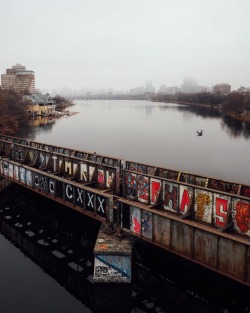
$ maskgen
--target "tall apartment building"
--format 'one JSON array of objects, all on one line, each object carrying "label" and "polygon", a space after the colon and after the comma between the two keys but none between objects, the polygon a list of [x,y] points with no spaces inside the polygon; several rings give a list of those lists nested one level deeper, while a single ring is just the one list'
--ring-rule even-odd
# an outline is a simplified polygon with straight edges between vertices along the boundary
[{"label": "tall apartment building", "polygon": [[34,71],[26,70],[26,66],[24,66],[20,64],[16,64],[10,69],[6,69],[6,74],[2,74],[1,77],[1,88],[4,90],[13,90],[18,93],[23,92],[29,91],[31,94],[35,93],[35,75]]},{"label": "tall apartment building", "polygon": [[231,91],[231,85],[227,83],[219,83],[221,84],[216,84],[213,88],[213,92],[216,93],[218,93],[222,95],[226,95],[230,93]]}]

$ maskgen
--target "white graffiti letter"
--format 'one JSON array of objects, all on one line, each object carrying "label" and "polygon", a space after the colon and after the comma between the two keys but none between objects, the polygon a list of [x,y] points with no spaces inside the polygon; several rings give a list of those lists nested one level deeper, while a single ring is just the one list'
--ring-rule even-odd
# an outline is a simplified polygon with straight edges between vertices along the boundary
[{"label": "white graffiti letter", "polygon": [[92,200],[94,196],[95,195],[91,195],[88,193],[87,192],[89,200],[88,202],[88,206],[92,206],[90,207],[94,208],[94,204],[93,204]]},{"label": "white graffiti letter", "polygon": [[78,195],[77,200],[77,201],[81,201],[79,202],[83,203],[83,197],[82,199],[83,191],[84,190],[77,188]]},{"label": "white graffiti letter", "polygon": [[100,212],[105,213],[104,209],[103,204],[105,200],[106,199],[100,199],[98,196],[99,206],[97,211],[102,211]]},{"label": "white graffiti letter", "polygon": [[[67,185],[66,188],[66,194],[67,198],[72,199],[73,197],[73,193],[72,190],[73,192],[72,188],[73,189],[71,185]],[[69,190],[71,192],[69,195]]]}]

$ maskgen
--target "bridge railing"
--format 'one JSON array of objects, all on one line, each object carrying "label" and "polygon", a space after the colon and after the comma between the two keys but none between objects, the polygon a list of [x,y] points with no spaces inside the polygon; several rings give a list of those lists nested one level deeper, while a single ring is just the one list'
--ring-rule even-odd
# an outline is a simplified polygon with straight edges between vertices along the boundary
[{"label": "bridge railing", "polygon": [[125,161],[125,169],[69,155],[60,150],[52,151],[44,146],[35,146],[0,138],[0,175],[72,208],[107,224],[115,223],[123,230],[161,247],[213,269],[233,278],[250,285],[250,186],[184,172],[166,169],[135,162]]},{"label": "bridge railing", "polygon": [[105,223],[112,223],[114,215],[113,194],[106,193],[86,185],[71,181],[53,174],[45,172],[39,169],[33,168],[29,166],[21,164],[7,158],[0,158],[0,175],[5,177],[34,191],[65,205]]},{"label": "bridge railing", "polygon": [[64,153],[59,149],[54,149],[54,151],[47,149],[41,149],[32,145],[25,145],[8,141],[4,141],[0,140],[0,155],[7,157],[13,160],[42,170],[49,173],[53,173],[56,175],[73,180],[80,183],[89,184],[103,190],[110,190],[117,194],[120,194],[120,163],[116,166],[108,165],[98,162],[77,156],[69,155],[68,153]]},{"label": "bridge railing", "polygon": [[33,141],[28,140],[20,138],[9,136],[4,135],[0,135],[0,140],[3,141],[11,143],[18,144],[37,149],[42,150],[44,150],[48,152],[53,152],[63,154],[69,156],[75,157],[81,159],[92,161],[99,164],[112,166],[120,169],[121,167],[122,159],[100,154],[95,153],[97,152],[92,152],[86,151],[67,148],[50,144]]},{"label": "bridge railing", "polygon": [[146,204],[151,208],[174,214],[182,218],[191,219],[227,232],[234,232],[237,234],[250,237],[250,186],[202,176],[188,173],[149,166],[144,164],[127,161],[125,166],[124,183],[125,189],[124,196],[134,201]]}]

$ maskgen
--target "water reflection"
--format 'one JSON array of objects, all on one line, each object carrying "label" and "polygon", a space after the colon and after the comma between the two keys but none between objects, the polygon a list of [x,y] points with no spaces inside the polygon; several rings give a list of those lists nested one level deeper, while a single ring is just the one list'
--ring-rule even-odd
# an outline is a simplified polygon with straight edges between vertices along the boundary
[{"label": "water reflection", "polygon": [[[0,196],[0,231],[32,260],[84,305],[82,309],[82,313],[93,312],[139,312],[143,313],[184,312],[190,313],[211,312],[247,312],[249,289],[209,271],[194,265],[147,243],[136,239],[133,243],[134,255],[133,283],[132,288],[114,286],[110,287],[95,286],[92,279],[93,267],[93,257],[92,253],[99,227],[99,222],[92,220],[49,200],[36,195],[30,191],[14,185]],[[48,305],[52,308],[57,295],[56,287],[46,285],[46,289],[53,290],[52,294],[44,301],[48,301]],[[30,312],[39,312],[39,302],[30,303]],[[21,268],[20,258],[12,258],[13,268]],[[15,271],[6,273],[9,281],[15,281]],[[29,267],[24,274],[31,279],[34,274]],[[25,296],[21,288],[18,293],[21,298]],[[67,309],[61,308],[60,313],[68,313]],[[13,312],[18,312],[18,304]],[[5,277],[2,272],[1,281]]]},{"label": "water reflection", "polygon": [[250,137],[250,124],[245,122],[240,121],[232,118],[229,116],[223,116],[222,119],[221,125],[223,130],[224,130],[228,133],[230,137],[237,138],[244,137],[245,139],[249,139]]},{"label": "water reflection", "polygon": [[[30,127],[30,134],[25,130],[26,138],[55,145],[81,150],[90,151],[134,161],[166,168],[188,172],[242,183],[249,184],[249,176],[246,172],[249,163],[248,156],[250,152],[249,137],[249,127],[239,122],[230,122],[222,117],[219,112],[203,107],[191,107],[183,105],[159,103],[147,101],[107,100],[103,101],[99,100],[89,101],[78,100],[71,110],[80,113],[66,118],[60,118],[48,126]],[[204,130],[204,136],[198,138],[195,130]]]},{"label": "water reflection", "polygon": [[[99,108],[99,110],[106,110],[110,111],[110,115],[112,115],[112,110],[120,109],[122,108],[126,110],[135,110],[142,117],[144,112],[146,118],[152,117],[155,110],[159,110],[163,113],[176,110],[184,114],[186,118],[189,116],[194,116],[201,117],[205,119],[221,119],[221,128],[225,131],[232,137],[236,138],[242,136],[247,139],[250,137],[250,124],[236,120],[224,114],[218,110],[206,107],[193,106],[173,104],[166,104],[154,102],[140,101],[121,101],[114,100],[110,101],[103,101],[101,105],[100,104],[101,101],[84,101],[84,103],[81,101],[76,101],[77,112],[80,108],[81,113],[83,108],[89,110]],[[56,122],[57,122],[58,118],[48,117],[44,117],[40,116],[35,118],[30,119],[28,129],[22,130],[23,135],[32,132],[31,128],[36,127],[39,129],[35,132],[39,135],[39,132],[47,132],[51,131]],[[74,112],[74,106],[70,109]]]}]

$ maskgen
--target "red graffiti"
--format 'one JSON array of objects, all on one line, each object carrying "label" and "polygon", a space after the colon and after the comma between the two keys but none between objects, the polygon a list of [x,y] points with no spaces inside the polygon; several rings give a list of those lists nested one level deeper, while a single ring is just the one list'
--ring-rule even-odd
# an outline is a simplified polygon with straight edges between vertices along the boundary
[{"label": "red graffiti", "polygon": [[186,213],[190,207],[191,201],[191,197],[190,197],[187,189],[184,189],[182,196],[180,207],[180,211],[183,213]]},{"label": "red graffiti", "polygon": [[250,227],[250,203],[242,202],[243,201],[238,201],[235,208],[236,209],[236,213],[235,218],[237,225],[242,233],[246,233],[249,231]]},{"label": "red graffiti", "polygon": [[149,191],[148,193],[149,185],[149,181],[147,177],[142,176],[138,176],[138,198],[142,199],[146,201],[148,201]]},{"label": "red graffiti", "polygon": [[151,183],[151,202],[154,203],[157,201],[159,196],[161,184],[159,183],[161,182],[153,181]]},{"label": "red graffiti", "polygon": [[137,218],[135,216],[133,220],[134,224],[134,231],[138,234],[140,234],[141,228],[141,226]]},{"label": "red graffiti", "polygon": [[225,226],[228,209],[228,201],[226,199],[218,198],[217,196],[216,201],[216,213],[215,224],[220,227],[223,226]]},{"label": "red graffiti", "polygon": [[98,171],[98,182],[102,184],[104,184],[104,172],[102,171]]}]

